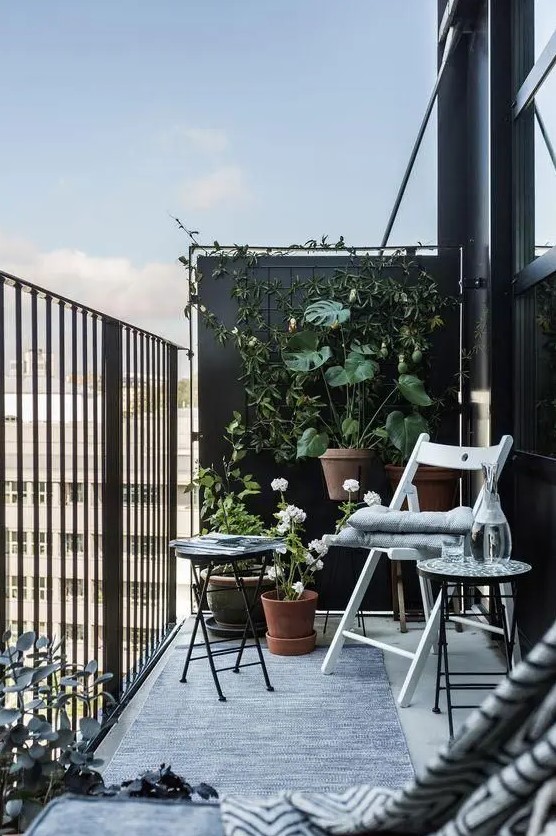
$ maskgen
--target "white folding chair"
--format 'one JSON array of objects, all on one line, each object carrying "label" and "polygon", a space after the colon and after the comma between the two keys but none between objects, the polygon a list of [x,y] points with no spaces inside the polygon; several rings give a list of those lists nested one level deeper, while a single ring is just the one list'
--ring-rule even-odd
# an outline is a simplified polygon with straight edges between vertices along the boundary
[{"label": "white folding chair", "polygon": [[[417,549],[399,548],[373,548],[370,552],[333,639],[321,669],[324,674],[333,673],[346,638],[376,647],[408,658],[411,663],[398,699],[399,704],[405,707],[409,704],[425,665],[429,652],[433,649],[438,631],[440,614],[440,594],[434,602],[430,583],[420,577],[420,587],[426,624],[417,648],[414,652],[353,632],[351,628],[364,596],[370,584],[379,561],[383,552],[392,561],[418,561],[424,558]],[[389,506],[392,510],[400,510],[406,498],[409,511],[420,511],[417,492],[412,480],[420,464],[451,468],[468,471],[480,471],[483,463],[496,463],[499,475],[505,463],[513,442],[512,436],[503,436],[499,444],[492,447],[461,447],[431,443],[427,434],[423,433],[419,437]],[[484,623],[468,620],[463,616],[452,616],[452,620],[495,631],[503,629]],[[506,598],[505,615],[509,627],[513,618],[513,601],[511,596]],[[501,584],[502,595],[509,595],[510,590],[507,585]],[[482,487],[474,507],[474,513],[478,509],[483,489]],[[514,662],[519,660],[519,647],[516,640]]]}]

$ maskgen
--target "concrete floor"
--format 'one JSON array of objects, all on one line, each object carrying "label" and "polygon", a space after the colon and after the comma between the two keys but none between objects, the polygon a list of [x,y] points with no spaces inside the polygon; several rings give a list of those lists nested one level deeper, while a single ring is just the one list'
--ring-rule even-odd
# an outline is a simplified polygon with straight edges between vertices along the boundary
[{"label": "concrete floor", "polygon": [[[415,769],[418,774],[430,758],[448,739],[448,723],[445,711],[445,696],[441,695],[442,714],[434,714],[431,709],[434,701],[434,694],[437,656],[431,654],[410,706],[403,708],[397,707],[400,720]],[[450,625],[448,638],[451,671],[466,671],[471,665],[475,671],[496,671],[502,668],[501,655],[486,631],[466,626],[461,633],[455,632],[454,625]],[[140,712],[143,705],[166,660],[165,655],[152,672],[143,686],[124,711],[119,721],[108,734],[97,750],[97,755],[108,763],[118,747],[124,735]],[[375,616],[365,618],[367,635],[412,651],[418,643],[423,626],[422,622],[408,623],[408,633],[400,634],[398,625],[391,617]],[[384,659],[393,694],[396,701],[408,669],[409,660],[392,653],[384,653]],[[326,635],[322,636],[323,616],[317,616],[316,626],[319,644],[327,644],[331,641],[338,622],[338,617],[330,616]],[[459,691],[453,698],[453,703],[478,704],[486,695],[486,691]],[[184,624],[176,640],[183,643],[192,626],[191,617]],[[453,713],[456,731],[468,714],[468,710],[462,709]],[[486,676],[483,681],[493,682],[500,678]]]}]

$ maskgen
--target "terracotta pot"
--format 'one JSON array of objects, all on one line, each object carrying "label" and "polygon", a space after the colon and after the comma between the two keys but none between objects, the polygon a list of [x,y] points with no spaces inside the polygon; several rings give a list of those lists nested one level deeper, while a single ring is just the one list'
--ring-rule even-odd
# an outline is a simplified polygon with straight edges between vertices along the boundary
[{"label": "terracotta pot", "polygon": [[328,491],[329,499],[339,501],[348,499],[348,494],[343,490],[342,485],[346,479],[356,479],[363,490],[368,483],[372,464],[375,459],[374,450],[346,448],[328,448],[323,455],[319,457]]},{"label": "terracotta pot", "polygon": [[[417,488],[420,510],[425,511],[447,511],[459,505],[459,480],[462,472],[452,469],[423,465],[419,465],[413,483]],[[387,464],[385,468],[394,491],[397,487],[405,468],[397,465]],[[403,508],[407,508],[406,502],[404,502]]]},{"label": "terracotta pot", "polygon": [[261,599],[268,627],[268,631],[266,635],[268,649],[272,653],[278,655],[300,655],[308,653],[314,650],[316,642],[316,633],[314,629],[314,621],[318,599],[318,595],[315,591],[305,590],[297,601],[278,600],[276,589],[263,593]]},{"label": "terracotta pot", "polygon": [[[246,623],[246,615],[244,603],[240,590],[237,589],[234,575],[213,573],[212,572],[207,591],[207,602],[217,624],[223,628],[234,629],[244,627]],[[268,578],[264,578],[262,582],[258,600],[252,613],[253,620],[256,625],[264,625],[265,618],[260,599],[261,592],[274,588],[274,582]],[[252,604],[260,570],[255,569],[256,575],[240,573],[242,577],[248,601]],[[205,569],[200,573],[203,578],[207,575]]]}]

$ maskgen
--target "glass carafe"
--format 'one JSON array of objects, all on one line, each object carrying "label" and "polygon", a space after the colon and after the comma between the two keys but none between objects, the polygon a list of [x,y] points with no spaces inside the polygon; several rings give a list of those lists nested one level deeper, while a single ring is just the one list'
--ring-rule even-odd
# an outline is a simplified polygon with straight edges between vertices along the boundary
[{"label": "glass carafe", "polygon": [[502,510],[497,489],[497,464],[482,464],[484,484],[481,502],[474,518],[471,534],[471,551],[473,558],[479,562],[486,562],[490,563],[510,559],[512,546],[510,529],[506,518]]}]

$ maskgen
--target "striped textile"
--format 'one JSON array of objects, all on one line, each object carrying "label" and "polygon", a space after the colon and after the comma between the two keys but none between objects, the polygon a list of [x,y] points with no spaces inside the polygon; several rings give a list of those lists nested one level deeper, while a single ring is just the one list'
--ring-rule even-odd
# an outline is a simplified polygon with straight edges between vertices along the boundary
[{"label": "striped textile", "polygon": [[341,793],[284,792],[264,799],[225,796],[220,803],[225,836],[320,836],[326,834],[395,833],[446,836],[516,836],[526,834],[535,798],[543,786],[556,775],[556,622],[531,652],[469,716],[453,742],[445,745],[428,765],[423,775],[414,779],[401,790],[395,791],[360,785]]}]

